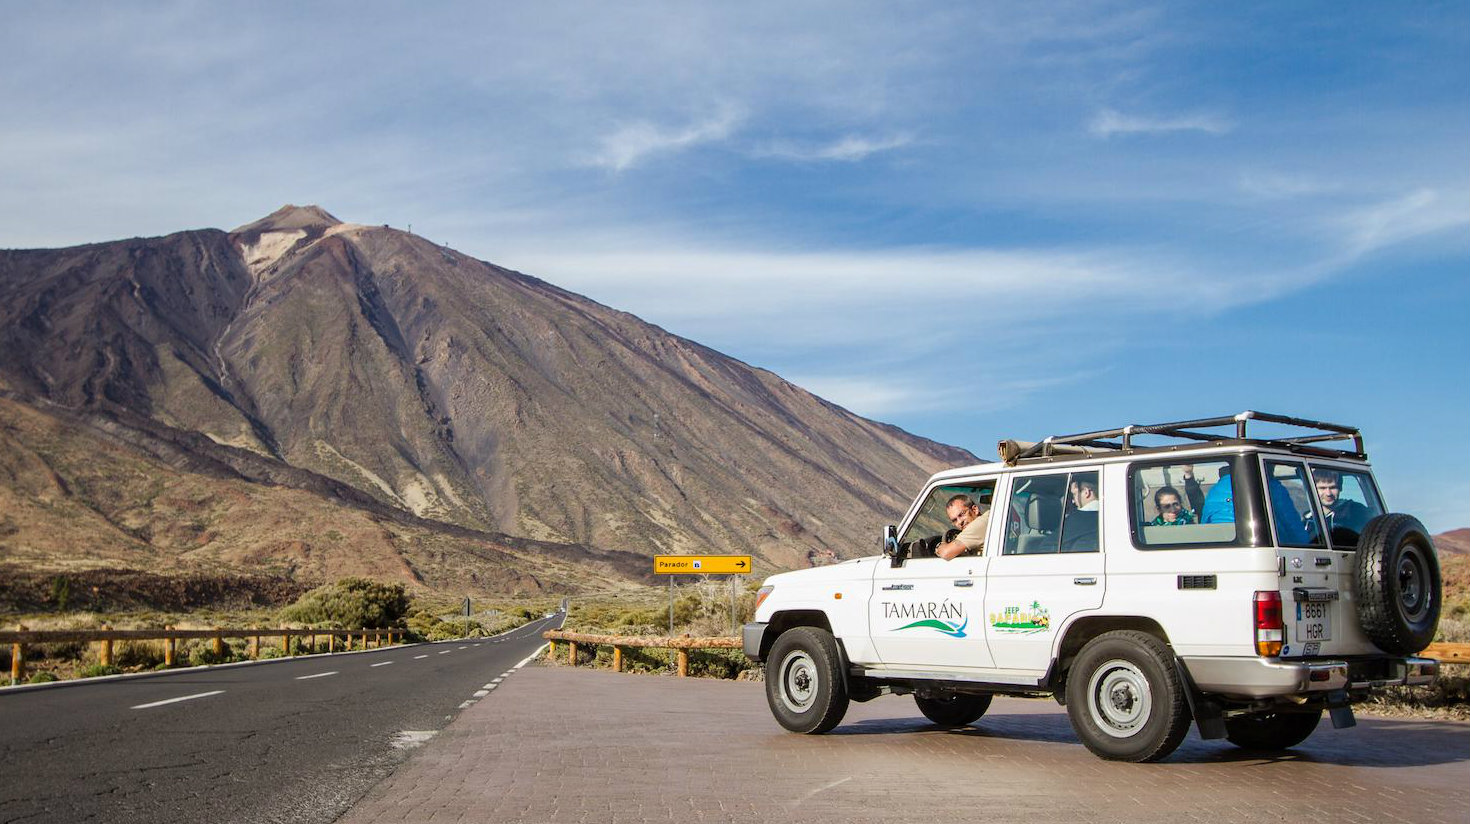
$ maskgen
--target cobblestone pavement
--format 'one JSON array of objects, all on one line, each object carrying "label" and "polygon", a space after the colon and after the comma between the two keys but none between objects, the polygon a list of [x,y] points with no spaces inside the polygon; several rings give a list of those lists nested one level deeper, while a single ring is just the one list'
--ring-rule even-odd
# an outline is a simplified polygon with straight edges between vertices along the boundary
[{"label": "cobblestone pavement", "polygon": [[1470,822],[1470,724],[1362,718],[1354,729],[1335,731],[1327,721],[1302,747],[1280,757],[1263,757],[1193,735],[1163,764],[1135,765],[1101,761],[1076,741],[1063,711],[1049,700],[997,699],[975,728],[946,732],[925,721],[910,698],[890,696],[852,707],[842,725],[824,737],[787,734],[769,715],[761,684],[673,678],[554,667],[527,667],[473,707],[366,796],[340,821],[350,824],[377,822],[843,822],[1169,822]]}]

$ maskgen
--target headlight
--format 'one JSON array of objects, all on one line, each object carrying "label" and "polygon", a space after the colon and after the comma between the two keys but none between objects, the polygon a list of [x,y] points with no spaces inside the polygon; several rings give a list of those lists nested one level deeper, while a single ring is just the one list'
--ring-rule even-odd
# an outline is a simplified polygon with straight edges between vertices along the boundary
[{"label": "headlight", "polygon": [[757,590],[755,601],[755,609],[758,610],[765,599],[770,595],[774,588],[772,585],[764,585]]}]

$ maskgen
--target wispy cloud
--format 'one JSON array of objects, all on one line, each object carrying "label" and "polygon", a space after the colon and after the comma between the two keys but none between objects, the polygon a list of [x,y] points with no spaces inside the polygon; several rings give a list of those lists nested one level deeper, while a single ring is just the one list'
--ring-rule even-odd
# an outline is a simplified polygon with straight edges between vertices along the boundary
[{"label": "wispy cloud", "polygon": [[859,135],[848,135],[834,142],[814,145],[804,145],[787,142],[774,142],[758,147],[749,153],[755,157],[767,157],[799,161],[822,161],[857,162],[875,154],[905,147],[914,143],[914,137],[906,132],[894,135],[882,137]]},{"label": "wispy cloud", "polygon": [[1234,123],[1220,115],[1205,113],[1165,116],[1128,115],[1112,109],[1103,109],[1096,114],[1088,125],[1089,133],[1104,140],[1117,135],[1183,132],[1200,132],[1215,135],[1225,134],[1234,128]]},{"label": "wispy cloud", "polygon": [[729,137],[742,118],[733,107],[726,107],[714,116],[683,127],[670,128],[647,121],[639,121],[625,125],[602,138],[600,150],[591,158],[591,165],[619,172],[629,169],[651,156],[676,152],[701,144],[722,141]]},{"label": "wispy cloud", "polygon": [[1345,257],[1357,258],[1375,251],[1455,227],[1470,227],[1470,208],[1465,205],[1462,192],[1453,200],[1448,200],[1432,189],[1420,189],[1408,194],[1353,211],[1333,222],[1345,236]]},{"label": "wispy cloud", "polygon": [[1266,200],[1287,199],[1325,194],[1338,191],[1341,187],[1337,184],[1317,179],[1306,175],[1265,171],[1247,171],[1240,175],[1237,183],[1239,190],[1250,196]]}]

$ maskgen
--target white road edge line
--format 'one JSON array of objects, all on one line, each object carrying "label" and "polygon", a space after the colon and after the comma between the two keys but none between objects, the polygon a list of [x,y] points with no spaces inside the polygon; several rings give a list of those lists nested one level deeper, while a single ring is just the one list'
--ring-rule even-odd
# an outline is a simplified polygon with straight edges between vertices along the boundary
[{"label": "white road edge line", "polygon": [[372,668],[379,667],[392,664],[394,662],[390,660],[372,664],[369,666]]},{"label": "white road edge line", "polygon": [[338,674],[338,671],[329,671],[325,672],[301,676],[296,677],[295,680],[306,680],[329,676]]},{"label": "white road edge line", "polygon": [[485,689],[481,689],[472,694],[474,698],[483,698],[489,694],[489,690]]},{"label": "white road edge line", "polygon": [[224,690],[213,691],[178,697],[134,706],[130,709],[143,709],[150,708],[201,698],[222,694]]}]

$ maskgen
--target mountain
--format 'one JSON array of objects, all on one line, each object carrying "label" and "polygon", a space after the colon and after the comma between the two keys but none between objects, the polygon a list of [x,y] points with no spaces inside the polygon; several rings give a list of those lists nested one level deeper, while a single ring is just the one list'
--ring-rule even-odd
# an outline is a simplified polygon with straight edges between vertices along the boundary
[{"label": "mountain", "polygon": [[[581,296],[391,228],[343,223],[319,207],[288,207],[231,232],[209,229],[62,249],[0,251],[0,387],[14,414],[48,416],[183,471],[255,486],[285,487],[335,502],[333,512],[298,516],[330,522],[349,510],[420,529],[456,528],[477,541],[522,539],[576,547],[611,558],[693,552],[755,554],[768,571],[872,552],[881,524],[897,520],[924,477],[942,468],[977,462],[973,455],[855,415],[778,377]],[[230,540],[271,557],[279,556],[247,517],[224,532],[195,536],[200,551]],[[15,554],[10,540],[0,535],[0,561]]]},{"label": "mountain", "polygon": [[1462,528],[1448,531],[1432,536],[1435,547],[1439,555],[1470,555],[1470,528]]}]

